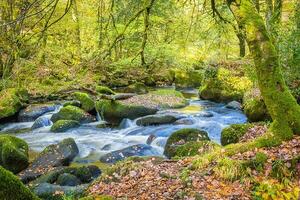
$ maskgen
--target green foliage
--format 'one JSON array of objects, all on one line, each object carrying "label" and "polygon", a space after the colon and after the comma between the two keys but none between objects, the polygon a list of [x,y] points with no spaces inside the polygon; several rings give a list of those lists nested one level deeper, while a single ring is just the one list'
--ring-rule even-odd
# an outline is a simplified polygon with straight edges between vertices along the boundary
[{"label": "green foliage", "polygon": [[108,87],[104,86],[96,86],[96,92],[100,94],[103,94],[112,95],[116,93]]},{"label": "green foliage", "polygon": [[222,179],[229,181],[234,181],[239,179],[247,175],[247,173],[243,163],[242,162],[237,160],[233,160],[229,158],[223,158],[223,159],[216,161],[218,162],[216,166],[213,170],[216,176]]},{"label": "green foliage", "polygon": [[271,176],[281,181],[285,179],[283,178],[291,178],[292,176],[292,171],[287,167],[286,163],[282,160],[276,160],[272,163],[272,167]]},{"label": "green foliage", "polygon": [[17,173],[24,169],[28,166],[29,163],[28,158],[28,146],[26,142],[16,137],[8,135],[0,135],[0,165],[1,165],[8,170],[12,171],[13,173]]},{"label": "green foliage", "polygon": [[51,128],[51,132],[55,132],[56,133],[61,132],[65,132],[70,129],[73,128],[81,126],[79,125],[81,124],[77,121],[73,120],[59,120],[57,121],[53,124]]},{"label": "green foliage", "polygon": [[159,89],[157,90],[151,92],[151,93],[156,95],[160,95],[173,96],[181,98],[184,98],[183,94],[181,92],[171,89]]},{"label": "green foliage", "polygon": [[264,165],[266,162],[268,158],[268,156],[266,154],[259,152],[257,154],[256,152],[255,158],[249,161],[246,165],[247,166],[260,172],[263,170]]},{"label": "green foliage", "polygon": [[75,99],[81,102],[81,108],[86,111],[88,112],[91,111],[95,108],[95,104],[93,100],[88,94],[80,92],[76,92],[72,95],[74,95]]},{"label": "green foliage", "polygon": [[26,200],[36,200],[40,199],[36,197],[19,179],[19,178],[14,175],[10,172],[6,170],[2,167],[0,165],[0,189],[1,187],[0,194],[0,199],[5,200],[10,200],[15,199],[15,200],[19,199]]},{"label": "green foliage", "polygon": [[194,141],[190,141],[192,142],[188,142],[183,145],[182,145],[177,148],[174,156],[182,157],[189,156],[201,155],[207,153],[214,151],[217,148],[219,148],[219,145],[213,142],[209,141],[198,141],[200,142]]},{"label": "green foliage", "polygon": [[221,135],[221,144],[224,145],[232,144],[233,143],[237,143],[239,140],[248,130],[250,128],[254,125],[251,124],[234,124],[222,130]]}]

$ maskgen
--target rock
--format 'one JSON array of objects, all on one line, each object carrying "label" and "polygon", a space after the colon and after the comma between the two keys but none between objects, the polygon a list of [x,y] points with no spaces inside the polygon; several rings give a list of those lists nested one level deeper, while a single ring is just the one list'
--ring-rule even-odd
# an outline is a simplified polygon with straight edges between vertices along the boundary
[{"label": "rock", "polygon": [[76,100],[72,100],[74,101],[69,101],[63,104],[64,107],[71,105],[72,106],[79,107],[80,108],[82,106],[80,101]]},{"label": "rock", "polygon": [[164,124],[169,124],[174,123],[177,119],[178,118],[173,115],[172,115],[164,114],[166,115],[161,114],[157,115],[150,115],[140,118],[136,121],[136,124],[139,126],[159,125]]},{"label": "rock", "polygon": [[180,119],[174,122],[175,125],[191,125],[195,123],[195,120],[191,118],[182,118],[184,119]]},{"label": "rock", "polygon": [[70,138],[66,139],[64,139],[64,140],[57,144],[51,145],[45,148],[40,154],[31,164],[26,170],[22,171],[19,175],[21,179],[24,183],[28,183],[30,181],[34,180],[40,176],[52,170],[56,167],[64,166],[68,166],[73,159],[78,155],[79,151],[74,139]]},{"label": "rock", "polygon": [[79,127],[80,125],[81,124],[77,121],[73,120],[59,120],[57,121],[53,124],[51,128],[51,132],[55,132],[56,133],[61,132],[65,132],[70,129],[73,128]]},{"label": "rock", "polygon": [[20,181],[18,177],[17,177],[12,173],[6,170],[2,167],[0,166],[0,192],[0,199],[3,200],[38,200],[38,198]]},{"label": "rock", "polygon": [[53,114],[52,118],[51,116],[51,121],[54,123],[59,120],[73,120],[77,121],[81,123],[87,123],[95,121],[95,117],[77,107],[73,106],[68,106],[61,108],[61,110],[57,113]]},{"label": "rock", "polygon": [[93,179],[97,178],[98,177],[102,174],[102,172],[98,167],[94,165],[90,165],[89,167],[88,165],[88,168],[91,174]]},{"label": "rock", "polygon": [[100,94],[113,95],[116,93],[108,87],[104,86],[96,86],[96,92]]},{"label": "rock", "polygon": [[203,155],[203,154],[211,152],[220,147],[221,146],[214,142],[205,140],[206,141],[194,141],[188,142],[183,145],[182,145],[177,148],[176,149],[174,156],[183,157],[188,156]]},{"label": "rock", "polygon": [[148,88],[142,83],[135,83],[133,84],[132,84],[125,88],[125,92],[128,93],[144,94],[148,93]]},{"label": "rock", "polygon": [[62,173],[64,174],[59,175],[56,181],[56,184],[62,186],[76,186],[81,184],[81,181],[75,176],[71,174],[67,173]]},{"label": "rock", "polygon": [[46,116],[42,116],[38,118],[37,118],[31,128],[32,130],[37,129],[42,127],[51,126],[52,124],[51,120],[47,117]]},{"label": "rock", "polygon": [[235,124],[231,125],[228,127],[222,130],[221,135],[221,143],[222,145],[226,145],[239,142],[239,139],[244,135],[245,135],[248,130],[248,129],[252,127],[252,125],[248,123],[249,124]]},{"label": "rock", "polygon": [[117,101],[103,100],[96,102],[96,108],[98,113],[101,113],[101,118],[112,124],[120,124],[121,121],[126,118],[133,120],[134,119],[148,115],[155,114],[157,111],[157,109],[149,108],[143,106],[127,105],[121,103]]},{"label": "rock", "polygon": [[24,109],[21,110],[18,116],[18,120],[21,122],[26,122],[35,121],[37,118],[46,113],[49,112],[55,111],[57,107],[55,104],[33,104],[35,105],[30,105]]},{"label": "rock", "polygon": [[0,93],[0,119],[2,119],[14,116],[22,107],[24,103],[28,101],[28,94],[26,90],[22,89],[8,88],[10,89],[1,90]]},{"label": "rock", "polygon": [[13,136],[7,135],[0,135],[0,165],[1,165],[6,169],[14,173],[17,173],[24,169],[29,165],[28,156],[28,147],[27,143],[23,140]]},{"label": "rock", "polygon": [[37,185],[33,188],[33,192],[39,197],[42,199],[60,200],[63,199],[63,196],[67,196],[78,197],[82,195],[87,188],[88,186],[88,184],[84,184],[77,186],[61,186],[47,183],[43,183],[38,185]]},{"label": "rock", "polygon": [[153,134],[149,135],[149,137],[147,139],[146,143],[147,145],[151,145],[151,144],[157,137],[154,135]]},{"label": "rock", "polygon": [[76,100],[80,101],[81,105],[81,107],[84,111],[89,112],[95,109],[95,105],[94,101],[88,94],[80,92],[76,92],[72,95],[74,96]]},{"label": "rock", "polygon": [[138,156],[155,155],[159,155],[159,154],[154,148],[149,145],[143,144],[136,144],[138,145],[129,146],[129,147],[106,154],[100,158],[100,161],[104,163],[107,163],[112,164],[117,162],[118,161],[123,160],[128,157],[134,156]]},{"label": "rock", "polygon": [[226,108],[237,110],[241,110],[242,106],[241,103],[240,103],[236,101],[233,101],[229,102],[226,106]]},{"label": "rock", "polygon": [[168,158],[175,156],[176,150],[176,149],[185,144],[188,142],[195,141],[201,141],[210,140],[208,136],[207,132],[200,130],[196,129],[186,128],[185,129],[181,129],[172,133],[170,137],[169,137],[165,146],[164,153]]},{"label": "rock", "polygon": [[[84,166],[83,167],[77,168],[74,174],[77,178],[79,178],[80,181],[84,183],[88,183],[92,181],[93,177],[93,176],[89,168]],[[100,173],[101,175],[101,172]]]}]

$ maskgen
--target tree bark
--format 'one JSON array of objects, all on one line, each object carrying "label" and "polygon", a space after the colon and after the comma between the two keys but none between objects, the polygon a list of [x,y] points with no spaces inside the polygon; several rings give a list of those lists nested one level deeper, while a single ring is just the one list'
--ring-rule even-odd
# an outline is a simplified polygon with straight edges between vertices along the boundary
[{"label": "tree bark", "polygon": [[290,139],[294,133],[300,134],[300,108],[295,99],[291,94],[284,80],[279,63],[278,55],[262,18],[257,12],[251,0],[227,0],[229,6],[238,23],[245,26],[246,34],[246,38],[250,51],[255,63],[255,68],[258,79],[258,83],[265,103],[270,114],[273,120],[270,130],[277,139]]},{"label": "tree bark", "polygon": [[77,48],[77,53],[80,59],[81,59],[81,38],[80,23],[78,9],[76,0],[73,0],[72,13],[72,17],[73,19],[76,24],[75,30],[76,28],[75,39],[77,41],[75,41]]}]

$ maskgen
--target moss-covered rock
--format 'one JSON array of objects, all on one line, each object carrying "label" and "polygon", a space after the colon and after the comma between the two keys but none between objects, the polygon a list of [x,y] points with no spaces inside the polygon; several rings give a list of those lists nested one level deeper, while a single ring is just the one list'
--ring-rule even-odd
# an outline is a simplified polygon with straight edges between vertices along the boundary
[{"label": "moss-covered rock", "polygon": [[56,184],[62,186],[76,186],[81,184],[81,181],[75,176],[71,174],[67,173],[62,173],[64,174],[59,175],[56,181]]},{"label": "moss-covered rock", "polygon": [[19,178],[14,175],[10,172],[6,170],[2,167],[0,165],[0,189],[0,199],[3,200],[38,200],[38,199],[19,179]]},{"label": "moss-covered rock", "polygon": [[24,102],[28,101],[28,94],[26,90],[22,89],[19,89],[12,88],[8,89],[0,91],[0,119],[1,119],[13,116],[14,115],[21,109]]},{"label": "moss-covered rock", "polygon": [[88,112],[92,111],[95,107],[95,104],[93,100],[88,94],[80,92],[76,92],[73,94],[76,100],[80,101],[81,105],[81,107],[84,111]]},{"label": "moss-covered rock", "polygon": [[168,139],[166,145],[165,144],[164,155],[165,155],[170,158],[176,155],[176,150],[181,146],[187,143],[187,142],[191,142],[210,140],[208,136],[207,132],[197,129],[186,128],[174,132],[171,135]]},{"label": "moss-covered rock", "polygon": [[216,143],[211,141],[190,141],[192,142],[188,142],[185,144],[180,146],[176,149],[174,157],[175,156],[182,157],[189,156],[202,155],[213,151],[217,148],[221,148],[219,147],[221,146]]},{"label": "moss-covered rock", "polygon": [[170,71],[171,75],[174,79],[174,81],[176,85],[176,87],[184,88],[189,87],[199,87],[203,78],[203,74],[200,70],[188,69],[174,69]]},{"label": "moss-covered rock", "polygon": [[246,77],[234,74],[230,71],[224,68],[213,68],[207,70],[202,86],[199,89],[199,93],[201,98],[206,100],[210,100],[219,102],[241,101],[245,92],[252,87],[252,82]]},{"label": "moss-covered rock", "polygon": [[116,93],[108,87],[104,86],[96,86],[96,92],[100,94],[113,95]]},{"label": "moss-covered rock", "polygon": [[51,129],[52,132],[65,132],[70,129],[73,128],[81,126],[79,125],[81,124],[77,121],[73,120],[60,120],[56,121],[52,126]]},{"label": "moss-covered rock", "polygon": [[61,109],[58,113],[54,114],[51,118],[51,121],[55,123],[56,122],[59,120],[73,120],[77,121],[81,123],[88,123],[94,121],[95,119],[93,116],[79,108],[74,106],[68,106],[61,108]]},{"label": "moss-covered rock", "polygon": [[226,145],[239,142],[239,140],[248,130],[250,128],[254,125],[248,123],[246,124],[235,124],[231,125],[228,127],[222,130],[221,135],[221,143],[222,145]]},{"label": "moss-covered rock", "polygon": [[26,142],[21,139],[8,135],[1,135],[0,138],[0,165],[1,165],[8,170],[12,171],[13,173],[17,173],[21,171],[27,167],[29,163],[28,160],[28,146]]},{"label": "moss-covered rock", "polygon": [[266,106],[263,100],[259,90],[258,88],[254,89],[253,89],[248,92],[245,93],[243,100],[243,108],[244,112],[248,118],[249,121],[252,122],[256,122],[260,121],[271,120],[271,118],[269,114]]},{"label": "moss-covered rock", "polygon": [[144,94],[146,94],[148,92],[148,88],[142,83],[138,83],[140,82],[132,84],[125,88],[125,92],[128,93]]},{"label": "moss-covered rock", "polygon": [[132,120],[141,117],[148,115],[155,114],[157,111],[157,109],[149,108],[143,106],[129,105],[122,104],[122,103],[118,101],[103,100],[96,102],[96,109],[100,114],[103,119],[110,123],[119,125],[118,124],[123,120],[121,119],[127,118]]},{"label": "moss-covered rock", "polygon": [[74,101],[69,101],[63,104],[64,107],[71,105],[71,106],[75,106],[80,108],[81,106],[81,102],[77,100],[72,100]]}]

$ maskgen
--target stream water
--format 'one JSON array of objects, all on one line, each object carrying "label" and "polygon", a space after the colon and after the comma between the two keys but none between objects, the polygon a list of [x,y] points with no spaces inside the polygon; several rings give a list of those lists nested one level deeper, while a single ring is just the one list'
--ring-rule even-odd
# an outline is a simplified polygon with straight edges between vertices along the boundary
[{"label": "stream water", "polygon": [[[163,111],[164,113],[175,112],[180,114],[192,124],[186,125],[175,125],[171,124],[165,125],[140,127],[136,125],[135,120],[126,120],[122,128],[97,128],[96,126],[103,121],[98,118],[97,122],[82,125],[78,128],[72,129],[64,133],[54,133],[50,132],[50,126],[45,127],[34,130],[29,130],[17,135],[16,136],[25,140],[33,151],[41,152],[46,146],[59,142],[65,138],[74,138],[79,148],[80,153],[77,161],[93,162],[99,159],[100,156],[108,153],[117,150],[136,144],[145,144],[150,135],[155,135],[156,137],[152,143],[153,151],[147,153],[150,155],[162,155],[164,146],[168,137],[175,131],[184,128],[197,128],[207,131],[211,140],[220,143],[220,135],[223,128],[231,124],[245,123],[247,120],[246,116],[240,111],[226,108],[224,104],[221,104],[197,99],[192,95],[188,95],[189,99],[189,103],[185,108],[168,110]],[[12,129],[30,128],[33,124],[33,122],[28,122],[24,123],[9,123],[4,125],[2,132]],[[53,113],[47,113],[46,116],[50,118]],[[55,112],[56,112],[60,109],[58,108]]]}]

